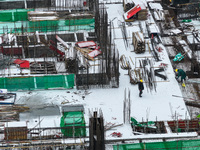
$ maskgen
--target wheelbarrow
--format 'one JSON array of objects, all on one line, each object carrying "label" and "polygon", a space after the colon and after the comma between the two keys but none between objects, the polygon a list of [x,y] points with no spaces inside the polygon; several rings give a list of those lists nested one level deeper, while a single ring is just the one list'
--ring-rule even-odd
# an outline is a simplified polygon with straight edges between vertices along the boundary
[{"label": "wheelbarrow", "polygon": [[183,55],[180,53],[177,54],[173,60],[174,61],[181,61],[187,53],[189,50],[187,50]]}]

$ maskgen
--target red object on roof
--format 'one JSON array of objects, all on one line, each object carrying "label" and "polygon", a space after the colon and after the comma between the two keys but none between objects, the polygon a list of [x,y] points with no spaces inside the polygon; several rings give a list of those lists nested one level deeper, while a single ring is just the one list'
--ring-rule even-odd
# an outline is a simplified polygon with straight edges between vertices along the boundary
[{"label": "red object on roof", "polygon": [[87,4],[87,2],[85,0],[83,3],[83,6],[86,6]]},{"label": "red object on roof", "polygon": [[82,48],[87,47],[97,46],[95,45],[97,44],[93,41],[80,41],[82,42],[78,42],[75,44]]},{"label": "red object on roof", "polygon": [[142,9],[141,8],[139,5],[140,4],[137,5],[134,7],[130,9],[130,10],[125,13],[125,19],[129,19],[130,18]]},{"label": "red object on roof", "polygon": [[50,44],[49,48],[57,53],[62,56],[66,55],[65,54],[65,53],[56,48],[55,43],[54,41],[50,40],[51,46]]},{"label": "red object on roof", "polygon": [[20,68],[30,68],[30,64],[29,61],[25,60],[17,59],[12,63],[19,64],[20,66]]},{"label": "red object on roof", "polygon": [[102,53],[100,50],[96,49],[91,52],[87,54],[89,55],[89,56],[93,58],[97,56]]}]

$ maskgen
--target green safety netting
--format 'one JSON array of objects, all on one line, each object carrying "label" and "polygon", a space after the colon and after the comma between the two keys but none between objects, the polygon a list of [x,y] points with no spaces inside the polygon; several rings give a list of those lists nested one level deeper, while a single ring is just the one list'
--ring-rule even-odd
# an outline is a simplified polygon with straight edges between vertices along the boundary
[{"label": "green safety netting", "polygon": [[59,20],[53,20],[35,21],[27,21],[9,22],[1,22],[0,25],[0,34],[2,34],[6,32],[11,33],[9,32],[16,33],[21,33],[22,31],[22,26],[23,28],[23,32],[33,32],[37,31],[42,32],[46,32],[65,31],[70,31],[72,32],[80,30],[93,30],[94,28],[95,21],[94,18],[90,18],[92,19],[85,19]]},{"label": "green safety netting", "polygon": [[200,148],[200,140],[179,140],[181,141],[163,142],[159,142],[145,143],[129,144],[123,144],[117,145],[113,145],[113,149],[116,150],[156,150],[154,149],[159,150],[159,149],[162,150],[199,150]]},{"label": "green safety netting", "polygon": [[11,10],[1,10],[0,13],[0,22],[11,22],[22,21],[26,21],[28,20],[28,16],[27,12],[30,11],[34,11],[34,9],[13,9]]},{"label": "green safety netting", "polygon": [[72,25],[82,25],[93,24],[95,20],[93,19],[95,18],[90,18],[92,19],[77,19],[65,20],[65,25],[69,26]]},{"label": "green safety netting", "polygon": [[0,88],[4,89],[8,89],[9,91],[24,90],[30,90],[43,89],[60,88],[73,88],[74,86],[74,74],[70,74],[68,75],[59,75],[39,76],[31,77],[33,76],[23,77],[8,77],[0,78]]},{"label": "green safety netting", "polygon": [[62,117],[61,118],[60,123],[60,127],[73,127],[80,126],[84,128],[71,128],[61,129],[61,132],[65,135],[63,136],[70,137],[85,137],[86,135],[85,121],[84,116],[82,111],[76,111],[72,112],[64,112]]}]

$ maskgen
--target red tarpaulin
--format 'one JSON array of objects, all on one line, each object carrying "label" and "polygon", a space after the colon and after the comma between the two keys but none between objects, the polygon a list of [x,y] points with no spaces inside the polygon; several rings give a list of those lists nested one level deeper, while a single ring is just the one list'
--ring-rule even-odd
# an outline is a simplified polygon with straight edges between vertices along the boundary
[{"label": "red tarpaulin", "polygon": [[30,66],[30,65],[29,61],[25,60],[16,59],[13,63],[21,65],[20,66],[20,68],[29,68]]},{"label": "red tarpaulin", "polygon": [[97,56],[102,53],[100,50],[94,49],[96,50],[91,51],[93,52],[88,53],[89,56],[93,58]]},{"label": "red tarpaulin", "polygon": [[80,41],[82,42],[78,42],[75,44],[82,48],[85,47],[89,47],[96,46],[96,43],[93,41]]},{"label": "red tarpaulin", "polygon": [[138,5],[132,8],[124,14],[125,19],[129,19],[130,18],[142,9],[141,8],[139,5],[138,3]]}]

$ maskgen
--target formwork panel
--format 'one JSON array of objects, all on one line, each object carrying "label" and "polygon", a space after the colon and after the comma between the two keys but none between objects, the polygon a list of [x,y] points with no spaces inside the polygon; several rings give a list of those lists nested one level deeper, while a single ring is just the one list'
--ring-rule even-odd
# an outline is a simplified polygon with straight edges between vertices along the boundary
[{"label": "formwork panel", "polygon": [[59,37],[64,41],[71,42],[75,42],[75,38],[74,33],[70,33],[66,34],[59,34]]},{"label": "formwork panel", "polygon": [[28,131],[27,127],[6,127],[4,131],[5,139],[6,140],[26,140],[27,138],[27,133]]},{"label": "formwork panel", "polygon": [[13,2],[15,1],[9,2],[1,1],[0,4],[0,9],[24,9],[25,7],[24,1],[17,1]]},{"label": "formwork panel", "polygon": [[38,57],[36,58],[47,57],[53,57],[57,55],[54,51],[49,48],[45,46],[37,46],[33,47],[29,47],[28,50],[29,56],[26,56],[27,59],[30,55],[30,58],[34,58]]},{"label": "formwork panel", "polygon": [[76,33],[77,39],[77,41],[84,41],[85,39],[84,38],[84,34],[82,33]]}]

